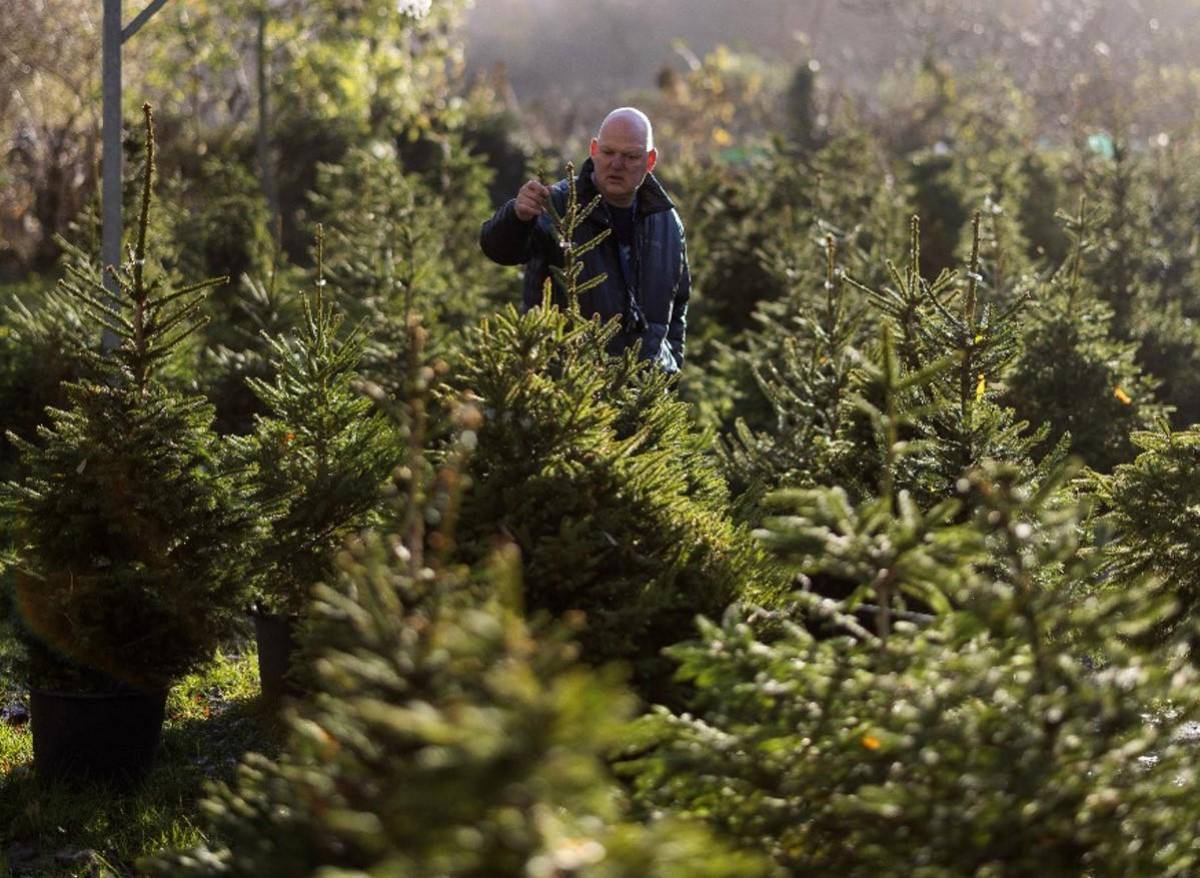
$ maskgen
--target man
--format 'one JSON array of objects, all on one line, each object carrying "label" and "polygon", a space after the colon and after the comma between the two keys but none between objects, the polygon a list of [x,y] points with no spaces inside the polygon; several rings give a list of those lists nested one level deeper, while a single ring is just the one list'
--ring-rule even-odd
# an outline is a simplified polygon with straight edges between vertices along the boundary
[{"label": "man", "polygon": [[[587,317],[597,314],[605,321],[619,316],[622,328],[609,347],[614,354],[640,342],[640,357],[656,361],[667,372],[676,372],[683,366],[686,313],[691,284],[682,224],[672,202],[652,172],[657,160],[650,120],[639,110],[625,106],[609,113],[590,145],[590,155],[580,170],[576,181],[579,203],[586,206],[598,193],[604,198],[575,233],[580,245],[606,229],[612,229],[609,238],[583,256],[582,281],[604,274],[604,283],[580,295],[580,311]],[[550,187],[531,179],[483,226],[479,244],[491,260],[506,265],[526,264],[523,305],[526,310],[541,302],[543,286],[551,265],[563,266],[563,256],[545,205],[550,198],[560,214],[565,211],[569,181],[564,179]],[[556,289],[554,301],[562,306],[562,290]]]}]

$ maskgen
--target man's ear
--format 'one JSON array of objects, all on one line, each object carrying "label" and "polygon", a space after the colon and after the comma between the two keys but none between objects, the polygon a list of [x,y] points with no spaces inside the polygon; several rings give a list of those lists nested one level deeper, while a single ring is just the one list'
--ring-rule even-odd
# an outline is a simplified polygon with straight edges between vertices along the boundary
[{"label": "man's ear", "polygon": [[647,173],[652,172],[656,164],[657,156],[657,152],[656,148],[651,148],[648,153],[647,168]]},{"label": "man's ear", "polygon": [[590,156],[594,158],[596,156],[598,149],[598,143],[597,138],[593,137],[590,143],[589,152]]}]

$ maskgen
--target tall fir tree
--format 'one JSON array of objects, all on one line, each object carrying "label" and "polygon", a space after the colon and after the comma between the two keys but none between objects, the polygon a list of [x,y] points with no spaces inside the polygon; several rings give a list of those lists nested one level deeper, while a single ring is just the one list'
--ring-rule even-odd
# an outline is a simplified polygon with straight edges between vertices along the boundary
[{"label": "tall fir tree", "polygon": [[212,409],[202,397],[179,395],[160,379],[171,353],[198,329],[204,292],[220,280],[170,287],[149,256],[147,242],[154,175],[154,134],[151,110],[146,104],[147,147],[140,212],[133,245],[122,269],[109,268],[118,290],[112,298],[92,272],[71,269],[62,288],[82,304],[95,334],[104,328],[118,340],[114,348],[88,357],[94,377],[66,384],[67,408],[49,410],[50,424],[40,427],[36,443],[9,434],[21,455],[22,480],[4,485],[6,505],[15,518],[19,557],[16,597],[34,685],[89,689],[119,686],[159,689],[208,658],[219,639],[232,631],[247,590],[246,568],[261,536],[261,512],[245,503],[245,474],[231,464],[227,450],[211,429]]}]

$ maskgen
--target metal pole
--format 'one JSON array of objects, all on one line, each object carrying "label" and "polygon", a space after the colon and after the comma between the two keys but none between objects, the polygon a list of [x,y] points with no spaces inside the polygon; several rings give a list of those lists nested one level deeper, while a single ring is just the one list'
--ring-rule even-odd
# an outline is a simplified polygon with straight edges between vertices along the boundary
[{"label": "metal pole", "polygon": [[262,186],[268,202],[272,235],[279,235],[279,197],[275,182],[271,158],[269,134],[270,124],[267,60],[266,53],[266,32],[268,24],[268,10],[265,3],[258,9],[256,56],[256,67],[259,104],[258,109],[257,153],[260,169]]},{"label": "metal pole", "polygon": [[[118,291],[115,281],[108,273],[107,266],[119,266],[121,260],[122,214],[122,0],[104,0],[102,70],[103,117],[102,128],[102,267],[104,271],[104,283],[110,294],[116,296]],[[105,329],[102,339],[103,350],[110,350],[118,344],[118,338],[109,330]]]}]

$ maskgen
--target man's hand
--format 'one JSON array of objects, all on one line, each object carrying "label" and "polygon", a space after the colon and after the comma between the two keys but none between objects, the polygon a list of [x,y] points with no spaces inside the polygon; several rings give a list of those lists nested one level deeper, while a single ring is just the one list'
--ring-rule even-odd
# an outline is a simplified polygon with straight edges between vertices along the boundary
[{"label": "man's hand", "polygon": [[515,213],[520,220],[527,222],[540,216],[545,210],[546,201],[550,195],[550,190],[544,185],[536,180],[531,179],[524,184],[518,192],[515,201]]}]

